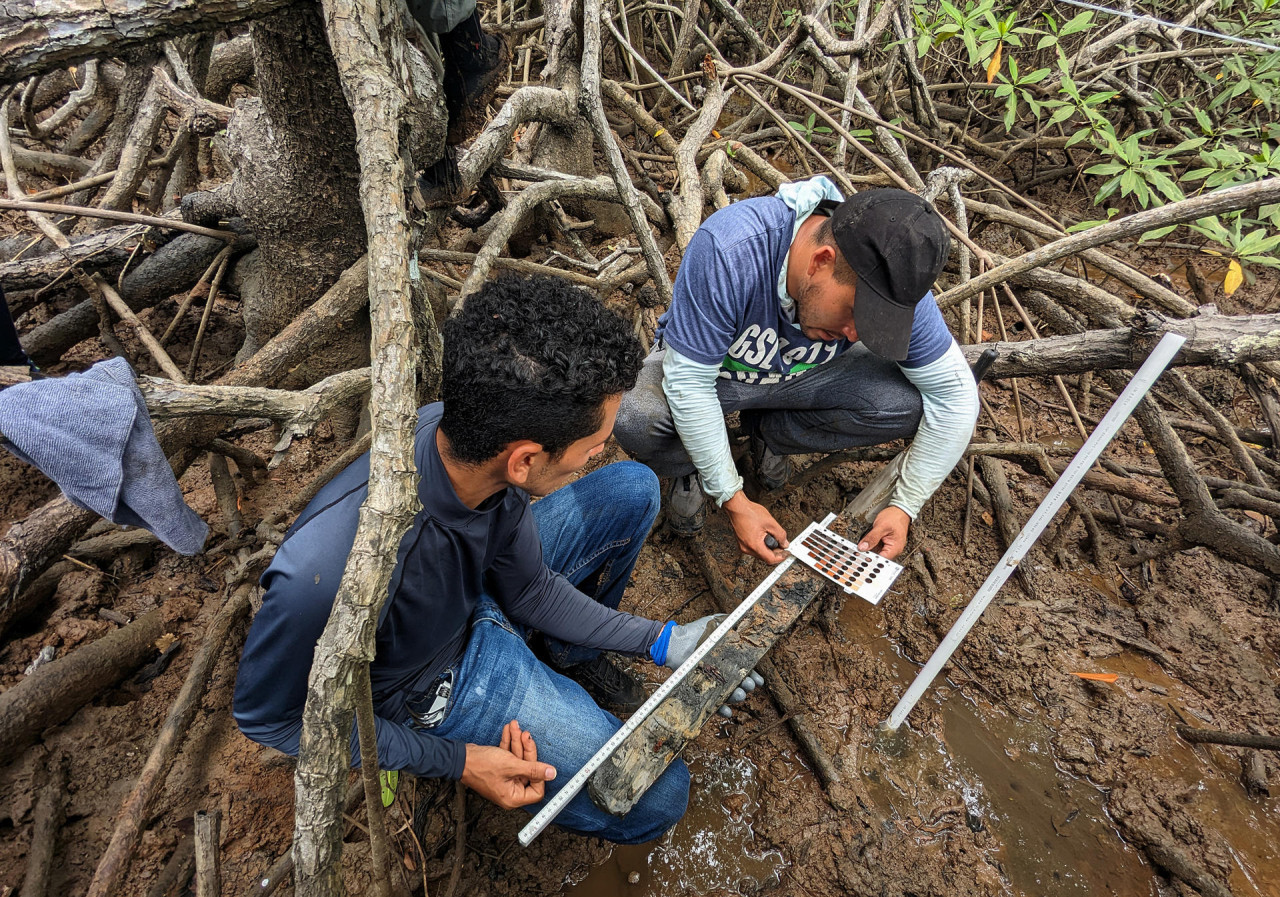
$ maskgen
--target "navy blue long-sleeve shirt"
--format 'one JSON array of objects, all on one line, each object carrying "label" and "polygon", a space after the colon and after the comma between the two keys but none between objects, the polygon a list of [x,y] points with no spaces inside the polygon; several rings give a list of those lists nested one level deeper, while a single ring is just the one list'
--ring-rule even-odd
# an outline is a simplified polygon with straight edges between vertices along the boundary
[{"label": "navy blue long-sleeve shirt", "polygon": [[[420,776],[461,778],[466,745],[407,727],[406,703],[461,657],[469,637],[469,618],[481,594],[492,595],[510,619],[570,643],[643,655],[659,635],[663,624],[603,607],[545,566],[537,528],[525,492],[509,487],[472,510],[455,494],[437,449],[436,433],[443,406],[436,404],[420,409],[415,436],[415,462],[420,475],[419,496],[422,507],[402,541],[376,635],[376,656],[371,668],[379,759],[384,768],[406,770]],[[265,597],[248,635],[237,678],[233,710],[238,726],[249,738],[296,756],[312,656],[331,611],[357,528],[359,509],[367,495],[369,457],[366,453],[322,489],[295,522],[262,578]],[[358,756],[353,732],[353,757]]]}]

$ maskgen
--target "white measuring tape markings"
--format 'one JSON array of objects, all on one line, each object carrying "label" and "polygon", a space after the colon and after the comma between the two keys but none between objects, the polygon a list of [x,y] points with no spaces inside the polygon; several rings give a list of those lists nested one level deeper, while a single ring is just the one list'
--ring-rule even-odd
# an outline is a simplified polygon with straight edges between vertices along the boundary
[{"label": "white measuring tape markings", "polygon": [[[795,557],[789,557],[774,568],[771,572],[743,602],[732,611],[680,667],[671,674],[646,701],[571,779],[562,787],[518,834],[518,840],[526,848],[539,835],[578,794],[592,774],[610,758],[630,735],[634,733],[683,680],[699,665],[706,656],[745,616],[795,562]],[[835,519],[835,514],[829,514],[821,524],[825,526]]]}]

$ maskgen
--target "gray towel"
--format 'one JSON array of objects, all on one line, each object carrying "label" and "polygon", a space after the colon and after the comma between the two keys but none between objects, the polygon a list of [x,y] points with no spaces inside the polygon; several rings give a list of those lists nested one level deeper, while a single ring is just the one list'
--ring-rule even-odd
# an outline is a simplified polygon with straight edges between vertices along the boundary
[{"label": "gray towel", "polygon": [[113,358],[96,364],[85,373],[19,384],[0,391],[0,428],[12,453],[37,467],[58,485],[70,501],[117,523],[146,528],[180,554],[193,555],[202,548],[209,528],[184,502],[182,493],[156,437],[132,368],[123,358]]}]

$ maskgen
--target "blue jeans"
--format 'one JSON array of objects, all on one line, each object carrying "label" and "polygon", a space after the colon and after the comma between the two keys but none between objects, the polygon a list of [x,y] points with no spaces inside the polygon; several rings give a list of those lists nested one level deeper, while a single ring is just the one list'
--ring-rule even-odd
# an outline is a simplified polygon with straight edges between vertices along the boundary
[{"label": "blue jeans", "polygon": [[[503,727],[513,718],[536,738],[539,759],[556,767],[557,777],[545,787],[549,800],[621,726],[619,719],[598,707],[580,685],[548,668],[534,656],[521,631],[509,622],[494,601],[483,597],[474,614],[470,639],[460,664],[448,714],[432,734],[469,743],[497,745]],[[561,489],[533,505],[547,565],[574,583],[591,585],[588,594],[612,608],[618,604],[659,505],[658,483],[650,470],[634,461],[610,464]],[[688,802],[689,776],[686,766],[677,759],[626,817],[615,817],[597,808],[583,790],[556,818],[564,828],[623,844],[641,843],[659,837],[683,815]],[[547,641],[549,649],[563,657],[586,659],[599,652]],[[543,803],[525,808],[536,813]]]}]

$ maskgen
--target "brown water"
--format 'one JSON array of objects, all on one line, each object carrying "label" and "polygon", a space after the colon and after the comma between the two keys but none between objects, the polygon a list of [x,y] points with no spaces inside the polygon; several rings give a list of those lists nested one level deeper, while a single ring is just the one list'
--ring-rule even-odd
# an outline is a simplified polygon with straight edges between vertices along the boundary
[{"label": "brown water", "polygon": [[1088,782],[1060,771],[1053,762],[1047,730],[1036,720],[1019,720],[989,709],[984,711],[954,693],[943,708],[946,744],[951,768],[964,785],[967,806],[1005,845],[999,856],[1004,871],[1013,886],[1028,895],[1124,894],[1133,897],[1156,894],[1153,876],[1138,854],[1120,838],[1105,811],[1103,795]]},{"label": "brown water", "polygon": [[[923,699],[941,707],[944,723],[943,741],[901,731],[891,756],[869,732],[860,756],[864,783],[880,810],[901,829],[913,834],[922,847],[941,838],[948,828],[963,826],[990,831],[1003,846],[994,857],[1016,891],[1038,897],[1065,897],[1088,894],[1123,894],[1129,897],[1156,894],[1153,876],[1138,854],[1121,839],[1105,813],[1104,797],[1094,785],[1059,770],[1053,762],[1048,729],[1035,718],[1020,719],[1001,709],[975,705],[954,688],[936,685]],[[879,627],[880,613],[850,601],[841,616],[847,635],[868,647],[895,670],[904,690],[919,668],[901,656]],[[952,800],[938,801],[938,792],[952,794]]]},{"label": "brown water", "polygon": [[[688,812],[668,834],[655,843],[616,847],[608,860],[591,870],[584,879],[564,892],[571,897],[665,897],[674,894],[699,894],[722,889],[750,895],[777,882],[785,864],[780,853],[757,846],[750,823],[759,808],[757,797],[759,788],[758,771],[746,757],[722,756],[691,758],[690,769],[693,779]],[[782,767],[771,763],[771,774],[777,775]],[[799,765],[795,765],[795,776],[804,775]]]}]

